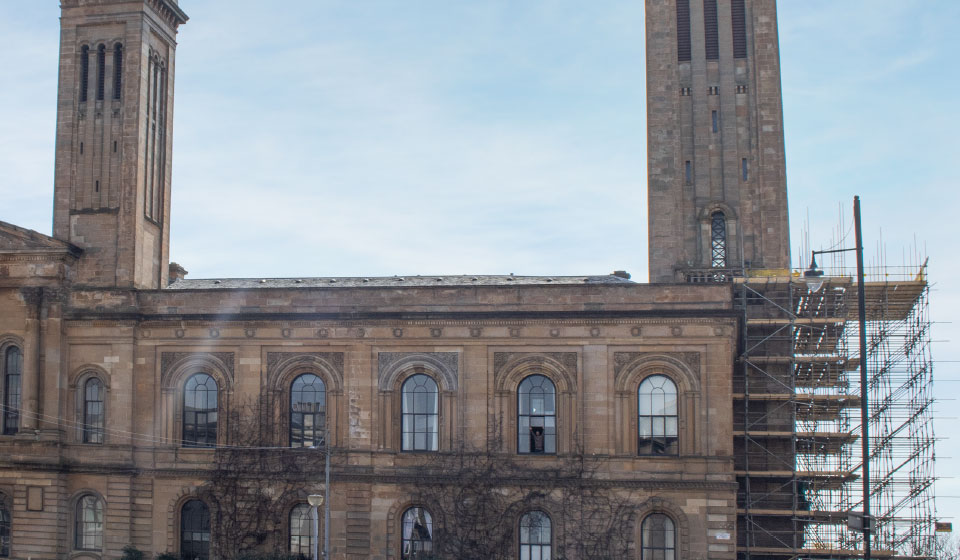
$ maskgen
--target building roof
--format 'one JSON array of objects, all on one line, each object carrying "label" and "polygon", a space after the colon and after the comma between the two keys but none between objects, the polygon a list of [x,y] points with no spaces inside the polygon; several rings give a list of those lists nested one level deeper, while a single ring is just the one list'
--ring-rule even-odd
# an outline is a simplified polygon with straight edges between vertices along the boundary
[{"label": "building roof", "polygon": [[359,287],[370,288],[425,287],[434,286],[455,287],[478,286],[507,286],[596,285],[637,284],[626,278],[611,274],[609,275],[555,276],[474,275],[430,275],[379,277],[319,277],[297,278],[233,278],[211,279],[181,279],[169,285],[167,290],[247,289],[266,288],[354,288]]}]

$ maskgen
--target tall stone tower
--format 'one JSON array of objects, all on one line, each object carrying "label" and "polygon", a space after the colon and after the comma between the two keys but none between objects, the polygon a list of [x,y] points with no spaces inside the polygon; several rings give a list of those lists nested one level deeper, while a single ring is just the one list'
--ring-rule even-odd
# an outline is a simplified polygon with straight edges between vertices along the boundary
[{"label": "tall stone tower", "polygon": [[158,289],[165,286],[168,273],[174,67],[177,27],[188,19],[175,0],[61,0],[62,9],[57,124],[54,217],[53,233],[56,238],[73,243],[85,250],[77,267],[76,282],[81,285]]},{"label": "tall stone tower", "polygon": [[761,268],[782,270],[790,266],[789,237],[777,21],[775,0],[646,0],[648,147],[649,260],[650,282],[668,282],[715,278],[719,269]]}]

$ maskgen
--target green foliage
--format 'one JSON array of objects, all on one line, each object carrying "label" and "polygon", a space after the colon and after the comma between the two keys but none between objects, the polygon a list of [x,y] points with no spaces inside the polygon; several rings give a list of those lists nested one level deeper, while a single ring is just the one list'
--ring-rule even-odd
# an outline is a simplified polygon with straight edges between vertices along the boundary
[{"label": "green foliage", "polygon": [[157,555],[155,560],[180,560],[177,555],[169,552],[165,552]]},{"label": "green foliage", "polygon": [[122,552],[121,560],[144,560],[144,553],[132,545],[127,545],[123,547]]}]

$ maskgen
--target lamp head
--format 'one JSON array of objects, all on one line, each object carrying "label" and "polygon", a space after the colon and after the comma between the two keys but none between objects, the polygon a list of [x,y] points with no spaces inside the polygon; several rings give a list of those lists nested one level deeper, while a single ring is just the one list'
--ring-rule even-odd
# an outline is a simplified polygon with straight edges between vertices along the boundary
[{"label": "lamp head", "polygon": [[323,505],[324,501],[324,496],[320,494],[313,494],[308,496],[307,500],[310,506],[315,507],[319,507]]},{"label": "lamp head", "polygon": [[804,278],[810,292],[815,293],[820,290],[824,282],[824,272],[818,268],[815,258],[815,253],[812,258],[810,266],[804,273]]}]

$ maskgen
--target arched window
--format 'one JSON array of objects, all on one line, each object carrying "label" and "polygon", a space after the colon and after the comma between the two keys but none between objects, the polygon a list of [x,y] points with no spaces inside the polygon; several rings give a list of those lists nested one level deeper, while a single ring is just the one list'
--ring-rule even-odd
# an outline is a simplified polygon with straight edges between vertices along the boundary
[{"label": "arched window", "polygon": [[216,446],[217,430],[218,390],[216,382],[210,375],[203,373],[198,373],[189,378],[184,389],[182,442],[184,447],[212,447]]},{"label": "arched window", "polygon": [[98,46],[97,53],[97,88],[96,99],[101,102],[104,98],[105,86],[105,46],[101,44]]},{"label": "arched window", "polygon": [[19,347],[9,346],[5,352],[3,370],[3,425],[2,434],[7,435],[17,434],[19,428],[22,372],[22,353]]},{"label": "arched window", "polygon": [[314,374],[306,373],[296,378],[291,386],[290,405],[289,435],[291,447],[308,447],[319,446],[323,444],[325,421],[325,386],[321,378]]},{"label": "arched window", "polygon": [[79,101],[82,103],[87,101],[88,97],[89,65],[89,47],[85,45],[81,49],[80,72],[79,95]]},{"label": "arched window", "polygon": [[642,523],[641,540],[641,560],[676,560],[676,534],[674,522],[667,516],[659,513],[647,516]]},{"label": "arched window", "polygon": [[11,534],[12,516],[5,496],[0,493],[0,557],[9,557],[11,552]]},{"label": "arched window", "polygon": [[311,507],[307,504],[298,504],[290,511],[289,525],[290,529],[289,550],[290,554],[311,557],[313,552]]},{"label": "arched window", "polygon": [[531,375],[523,380],[519,386],[518,397],[518,453],[542,453],[551,454],[556,453],[556,391],[553,382],[543,375]]},{"label": "arched window", "polygon": [[411,507],[406,510],[402,517],[402,537],[401,560],[413,560],[433,558],[433,528],[432,517],[427,509],[420,507]]},{"label": "arched window", "polygon": [[76,506],[75,519],[75,549],[82,550],[101,550],[103,546],[103,523],[104,518],[103,505],[99,498],[88,494],[79,499]]},{"label": "arched window", "polygon": [[195,498],[186,502],[181,508],[180,555],[183,560],[207,560],[209,556],[209,549],[211,536],[210,529],[210,516],[208,506],[203,502]]},{"label": "arched window", "polygon": [[674,455],[678,453],[678,422],[677,391],[675,383],[664,375],[653,375],[641,381],[638,391],[638,454],[643,455]]},{"label": "arched window", "polygon": [[103,443],[104,435],[104,394],[102,381],[94,377],[87,380],[84,385],[83,416],[82,439],[83,443],[95,443],[99,444]]},{"label": "arched window", "polygon": [[120,100],[122,91],[122,78],[123,56],[123,49],[121,43],[116,43],[114,46],[113,61],[114,70],[113,97],[114,100]]},{"label": "arched window", "polygon": [[541,511],[531,511],[523,515],[520,522],[519,543],[519,560],[550,560],[552,539],[551,520],[547,514]]},{"label": "arched window", "polygon": [[432,378],[424,374],[415,374],[407,379],[402,386],[402,451],[438,451],[438,386]]},{"label": "arched window", "polygon": [[722,212],[718,211],[711,214],[711,267],[716,268],[725,268],[727,265],[727,244],[726,221],[725,216]]}]

